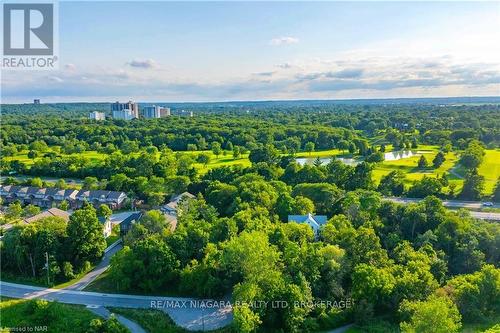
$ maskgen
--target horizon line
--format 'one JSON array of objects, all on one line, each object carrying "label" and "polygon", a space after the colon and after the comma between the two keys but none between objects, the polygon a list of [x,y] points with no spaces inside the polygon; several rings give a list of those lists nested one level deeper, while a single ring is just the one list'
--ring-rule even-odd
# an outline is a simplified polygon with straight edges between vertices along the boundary
[{"label": "horizon line", "polygon": [[[241,100],[227,100],[187,101],[157,101],[151,102],[143,101],[139,101],[132,98],[122,100],[135,102],[141,104],[167,103],[176,104],[202,104],[225,103],[244,103],[289,102],[327,102],[360,101],[382,101],[405,100],[429,100],[462,99],[486,99],[491,98],[500,100],[500,95],[488,96],[449,96],[427,97],[395,97],[373,98],[353,98],[331,99],[285,99]],[[39,99],[41,104],[79,104],[114,103],[117,101],[81,101],[59,102],[42,102],[42,98],[34,98],[35,99]],[[14,105],[33,104],[33,102],[7,103],[0,102],[0,105]]]}]

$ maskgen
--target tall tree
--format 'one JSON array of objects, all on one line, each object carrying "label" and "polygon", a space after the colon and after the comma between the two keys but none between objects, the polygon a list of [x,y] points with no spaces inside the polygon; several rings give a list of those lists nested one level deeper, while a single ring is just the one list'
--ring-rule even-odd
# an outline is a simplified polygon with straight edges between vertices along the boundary
[{"label": "tall tree", "polygon": [[88,204],[83,207],[75,211],[70,217],[67,229],[68,239],[68,243],[71,255],[77,267],[81,267],[85,261],[94,262],[103,256],[103,254],[106,247],[106,242],[103,233],[103,227],[99,222],[97,218],[96,211],[91,205]]},{"label": "tall tree", "polygon": [[419,169],[423,169],[428,167],[428,162],[425,156],[423,155],[422,154],[418,162],[418,167]]},{"label": "tall tree", "polygon": [[484,188],[484,176],[478,174],[477,169],[472,169],[467,172],[465,177],[464,184],[460,196],[461,198],[469,200],[480,200],[482,192]]},{"label": "tall tree", "polygon": [[405,301],[401,304],[400,311],[405,319],[400,325],[401,331],[405,333],[418,332],[451,333],[458,332],[461,327],[461,317],[455,304],[449,299],[445,297],[432,296],[424,301]]},{"label": "tall tree", "polygon": [[439,168],[444,162],[446,160],[444,155],[443,152],[439,151],[432,161],[433,163],[434,168]]}]

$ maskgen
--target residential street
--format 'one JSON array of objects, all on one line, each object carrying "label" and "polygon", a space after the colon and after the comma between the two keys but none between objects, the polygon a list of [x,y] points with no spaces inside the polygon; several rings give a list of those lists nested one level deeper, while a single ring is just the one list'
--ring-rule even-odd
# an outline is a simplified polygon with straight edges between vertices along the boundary
[{"label": "residential street", "polygon": [[166,312],[174,320],[176,324],[189,330],[213,330],[230,324],[232,320],[232,310],[230,306],[214,307],[209,306],[204,308],[197,301],[201,301],[190,298],[153,296],[143,296],[116,294],[107,294],[61,289],[51,289],[11,283],[0,281],[0,294],[7,297],[29,299],[39,298],[51,301],[58,301],[63,303],[76,304],[97,307],[101,306],[112,307],[139,308],[149,308],[156,307]]}]

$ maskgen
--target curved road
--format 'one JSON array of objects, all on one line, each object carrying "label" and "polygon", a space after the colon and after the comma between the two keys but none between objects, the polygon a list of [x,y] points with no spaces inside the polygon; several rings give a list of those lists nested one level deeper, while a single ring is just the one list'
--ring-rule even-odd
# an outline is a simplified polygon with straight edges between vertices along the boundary
[{"label": "curved road", "polygon": [[228,302],[215,302],[208,300],[201,300],[189,298],[154,296],[141,296],[118,294],[109,294],[60,289],[45,288],[11,283],[0,281],[0,294],[7,297],[29,299],[42,299],[50,301],[57,301],[62,303],[77,304],[85,305],[89,307],[113,307],[136,308],[143,308],[147,309],[156,308],[164,311],[173,319],[176,324],[189,330],[211,330],[223,327],[230,324],[232,320],[232,309]]}]

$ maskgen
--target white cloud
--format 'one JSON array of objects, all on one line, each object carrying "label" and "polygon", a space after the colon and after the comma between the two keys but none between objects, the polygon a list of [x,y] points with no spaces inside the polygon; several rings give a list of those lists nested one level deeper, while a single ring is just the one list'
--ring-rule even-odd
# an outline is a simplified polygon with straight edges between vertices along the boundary
[{"label": "white cloud", "polygon": [[159,69],[152,71],[141,71],[130,69],[99,67],[69,71],[65,69],[55,72],[50,77],[46,74],[20,73],[2,75],[3,100],[29,100],[36,96],[49,100],[82,100],[91,101],[120,99],[120,96],[128,96],[145,101],[152,100],[193,101],[206,100],[248,100],[290,98],[294,99],[420,97],[477,95],[475,96],[498,95],[498,82],[500,82],[500,64],[496,62],[467,62],[452,56],[420,57],[375,56],[363,58],[341,55],[329,58],[296,59],[284,66],[272,66],[244,75],[236,73],[221,80],[215,79],[201,72],[197,75],[181,76],[171,74],[167,75]]},{"label": "white cloud", "polygon": [[130,66],[136,68],[148,69],[153,68],[157,66],[156,62],[152,59],[140,59],[142,60],[134,59],[126,64]]},{"label": "white cloud", "polygon": [[65,65],[64,68],[69,71],[73,71],[76,70],[76,65],[72,64],[73,63],[69,63]]},{"label": "white cloud", "polygon": [[60,83],[64,81],[63,79],[57,76],[48,76],[47,79],[53,82],[55,82]]},{"label": "white cloud", "polygon": [[269,41],[269,44],[275,46],[280,45],[297,44],[299,41],[299,39],[294,37],[288,36],[284,36],[282,37],[274,38]]},{"label": "white cloud", "polygon": [[285,62],[287,63],[284,63],[276,65],[278,67],[282,69],[288,69],[292,67],[292,66],[289,62]]}]

